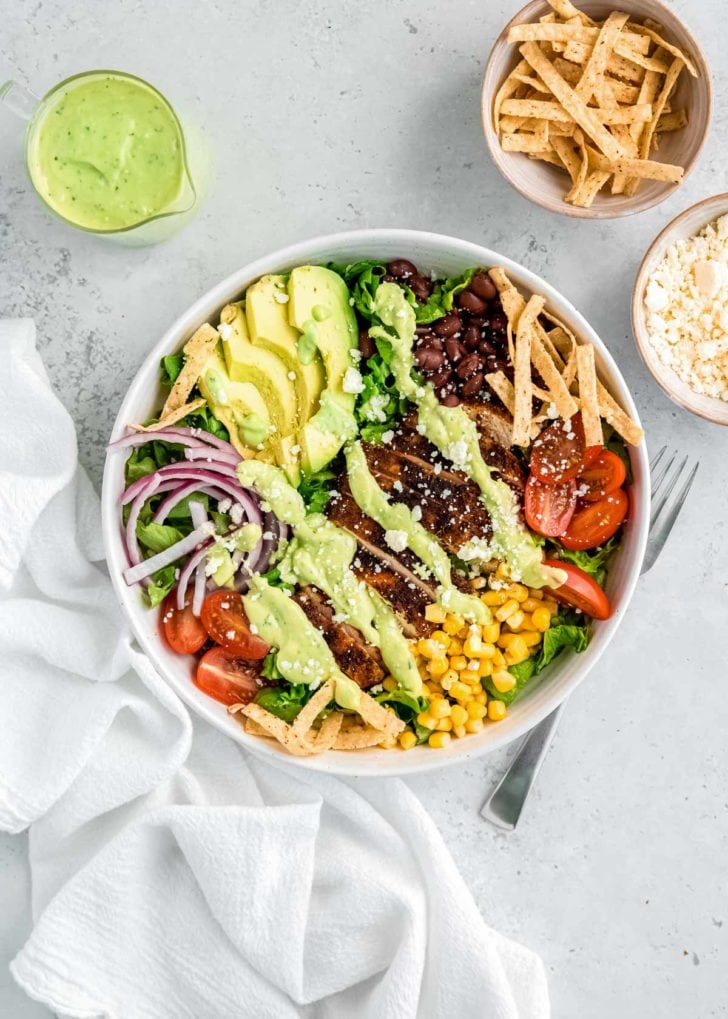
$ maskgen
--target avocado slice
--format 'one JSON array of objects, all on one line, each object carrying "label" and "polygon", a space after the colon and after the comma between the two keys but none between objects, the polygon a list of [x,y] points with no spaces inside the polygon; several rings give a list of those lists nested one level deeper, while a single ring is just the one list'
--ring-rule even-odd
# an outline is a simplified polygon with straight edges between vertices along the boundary
[{"label": "avocado slice", "polygon": [[219,330],[222,340],[222,346],[228,373],[233,382],[250,382],[257,390],[267,406],[270,421],[275,430],[274,444],[278,463],[286,472],[292,484],[297,484],[300,479],[300,470],[295,436],[299,423],[295,388],[285,364],[275,353],[265,348],[253,345],[249,336],[243,302],[236,302],[223,307]]},{"label": "avocado slice", "polygon": [[249,382],[235,382],[230,378],[218,344],[205,366],[198,380],[198,387],[213,413],[225,426],[230,434],[230,441],[241,454],[249,453],[252,449],[269,453],[275,459],[275,447],[272,440],[275,431],[270,419],[265,400],[255,386]]},{"label": "avocado slice", "polygon": [[318,408],[320,396],[325,384],[323,364],[317,353],[313,360],[305,364],[299,359],[297,347],[300,334],[289,322],[287,305],[289,301],[286,276],[268,274],[247,289],[246,296],[246,317],[250,338],[253,344],[271,351],[285,364],[296,392],[299,425],[303,425],[312,417]]},{"label": "avocado slice", "polygon": [[344,380],[347,370],[355,365],[351,353],[358,345],[356,318],[349,302],[349,292],[342,278],[331,270],[318,266],[303,266],[292,270],[288,283],[288,312],[290,324],[303,333],[298,345],[299,359],[306,361],[311,355],[311,345],[315,344],[322,358],[327,384],[321,395],[319,409],[310,420],[304,423],[300,435],[302,466],[305,473],[310,474],[322,469],[338,452],[346,441],[357,432],[354,417],[355,394],[344,392]]}]

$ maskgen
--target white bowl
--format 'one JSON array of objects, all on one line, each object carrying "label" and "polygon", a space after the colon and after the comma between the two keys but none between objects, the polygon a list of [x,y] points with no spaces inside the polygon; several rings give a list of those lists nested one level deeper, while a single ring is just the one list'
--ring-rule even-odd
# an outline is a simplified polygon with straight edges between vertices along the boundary
[{"label": "white bowl", "polygon": [[[631,452],[634,481],[633,513],[610,573],[607,590],[616,610],[610,620],[595,623],[589,648],[580,655],[565,654],[533,681],[502,722],[485,725],[483,732],[453,741],[441,751],[422,746],[408,751],[371,749],[363,751],[333,752],[311,757],[291,757],[276,743],[248,735],[222,705],[202,694],[190,680],[192,659],[173,654],[157,636],[158,612],[144,608],[138,587],[128,588],[121,577],[126,561],[122,544],[118,501],[124,488],[124,451],[107,454],[103,481],[102,510],[106,554],[115,591],[139,642],[158,671],[189,707],[242,745],[262,756],[283,759],[299,767],[345,775],[389,775],[421,772],[477,757],[496,749],[521,736],[559,705],[587,675],[616,633],[634,591],[644,555],[649,520],[649,472],[645,444]],[[595,345],[599,374],[618,401],[638,420],[636,408],[620,372],[600,338],[568,301],[532,272],[487,248],[448,236],[407,230],[380,229],[343,233],[302,242],[267,256],[240,269],[202,296],[174,322],[149,354],[130,387],[120,409],[111,438],[120,438],[127,424],[150,418],[160,405],[159,358],[180,348],[189,335],[263,274],[284,271],[303,263],[352,262],[358,259],[408,257],[423,271],[450,277],[473,265],[502,265],[517,285],[545,296],[549,306],[579,337]]]}]

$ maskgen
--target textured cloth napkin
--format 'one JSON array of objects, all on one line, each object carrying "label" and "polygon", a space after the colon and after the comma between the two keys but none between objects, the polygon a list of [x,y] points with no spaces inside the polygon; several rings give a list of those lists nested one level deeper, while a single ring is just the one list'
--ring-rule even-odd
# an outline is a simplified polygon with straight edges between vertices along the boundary
[{"label": "textured cloth napkin", "polygon": [[234,1017],[474,1017],[541,1019],[550,1013],[541,960],[485,925],[436,829],[414,795],[401,780],[345,780],[262,762],[190,715],[132,642],[103,569],[98,501],[77,459],[74,424],[51,390],[35,346],[32,321],[0,321],[0,343],[6,368],[0,441],[0,828],[14,833],[29,827],[35,928],[10,968],[23,989],[62,1016],[114,1019],[228,1019]]}]

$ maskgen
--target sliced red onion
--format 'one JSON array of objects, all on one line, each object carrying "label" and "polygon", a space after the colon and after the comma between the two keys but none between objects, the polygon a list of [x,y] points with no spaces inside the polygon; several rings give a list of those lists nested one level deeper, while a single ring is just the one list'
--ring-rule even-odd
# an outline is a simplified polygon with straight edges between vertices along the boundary
[{"label": "sliced red onion", "polygon": [[[164,429],[164,433],[177,436],[188,436],[195,439],[226,452],[236,452],[231,443],[216,436],[204,429],[196,428],[190,428],[182,426],[171,426]],[[148,435],[153,433],[145,433]]]},{"label": "sliced red onion", "polygon": [[[198,564],[195,571],[195,580],[192,604],[192,611],[195,616],[199,616],[200,614],[205,594],[206,574],[206,558],[202,558]],[[208,515],[202,503],[195,500],[190,500],[189,505],[190,513],[193,524],[196,528],[202,527],[208,520]]]},{"label": "sliced red onion", "polygon": [[174,432],[170,429],[164,429],[153,433],[132,432],[109,444],[108,450],[118,450],[141,446],[153,441],[161,441],[183,446],[207,448],[207,444],[200,439],[192,436],[189,431],[185,432],[181,429]]},{"label": "sliced red onion", "polygon": [[143,559],[139,546],[136,531],[138,520],[141,510],[147,499],[159,489],[162,481],[154,475],[154,482],[132,502],[125,530],[125,542],[127,557],[131,566],[138,564]]},{"label": "sliced red onion", "polygon": [[205,446],[198,447],[185,448],[185,458],[192,461],[203,460],[209,463],[225,463],[235,467],[243,461],[240,455],[234,452],[230,453],[225,452]]},{"label": "sliced red onion", "polygon": [[131,501],[142,490],[150,483],[149,479],[159,475],[164,480],[172,479],[183,480],[190,480],[197,479],[201,485],[208,483],[216,484],[222,477],[237,484],[237,477],[234,469],[227,464],[206,464],[204,469],[193,463],[180,462],[162,467],[153,475],[147,475],[132,483],[121,496],[120,503],[124,505]]},{"label": "sliced red onion", "polygon": [[200,564],[203,566],[203,573],[205,560],[208,552],[214,543],[212,540],[208,540],[198,549],[193,554],[181,570],[179,575],[176,596],[177,606],[181,611],[184,607],[186,594],[190,579],[192,575]]},{"label": "sliced red onion", "polygon": [[124,570],[123,575],[126,582],[130,586],[195,550],[200,543],[210,536],[215,527],[208,521],[168,548],[145,560]]},{"label": "sliced red onion", "polygon": [[183,483],[179,484],[175,483],[175,487],[170,494],[160,505],[153,518],[154,523],[163,523],[168,516],[172,509],[190,495],[200,491],[200,485],[195,481],[186,485]]}]

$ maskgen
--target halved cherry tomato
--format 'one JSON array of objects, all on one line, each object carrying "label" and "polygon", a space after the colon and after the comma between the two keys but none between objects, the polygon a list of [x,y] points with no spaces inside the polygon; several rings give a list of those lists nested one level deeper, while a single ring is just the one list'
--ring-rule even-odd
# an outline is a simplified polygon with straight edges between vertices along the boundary
[{"label": "halved cherry tomato", "polygon": [[208,638],[208,634],[200,619],[192,613],[192,592],[189,588],[186,594],[184,608],[179,610],[176,603],[177,593],[174,589],[162,602],[160,619],[162,632],[167,643],[172,650],[180,654],[191,654],[196,652],[204,645]]},{"label": "halved cherry tomato", "polygon": [[596,502],[620,488],[624,483],[626,476],[626,469],[624,463],[616,454],[604,448],[600,448],[598,453],[587,466],[583,468],[579,475],[579,498],[589,502]]},{"label": "halved cherry tomato", "polygon": [[608,619],[612,613],[612,609],[605,593],[592,577],[575,565],[556,559],[545,560],[544,565],[557,568],[566,572],[568,580],[560,587],[547,592],[557,600],[580,610],[585,614],[597,619]]},{"label": "halved cherry tomato", "polygon": [[543,484],[557,484],[576,478],[585,466],[601,447],[586,448],[581,414],[577,413],[569,422],[557,420],[542,431],[534,443],[530,460],[530,473]]},{"label": "halved cherry tomato", "polygon": [[258,681],[258,672],[254,666],[221,647],[213,647],[204,654],[197,665],[193,680],[196,686],[209,696],[228,706],[237,703],[248,703],[253,700],[260,688]]},{"label": "halved cherry tomato", "polygon": [[539,534],[550,537],[557,537],[566,531],[576,508],[576,483],[572,480],[559,484],[544,485],[532,476],[525,485],[524,502],[524,510],[526,521],[531,529]]},{"label": "halved cherry tomato", "polygon": [[202,623],[209,637],[232,654],[247,660],[259,660],[265,657],[270,649],[266,642],[251,632],[244,608],[243,600],[240,594],[234,591],[221,590],[208,595],[203,604],[201,612]]},{"label": "halved cherry tomato", "polygon": [[567,529],[558,539],[561,545],[570,550],[585,550],[598,547],[614,535],[625,519],[629,505],[627,496],[623,489],[618,489],[596,502],[588,503],[575,512]]}]

